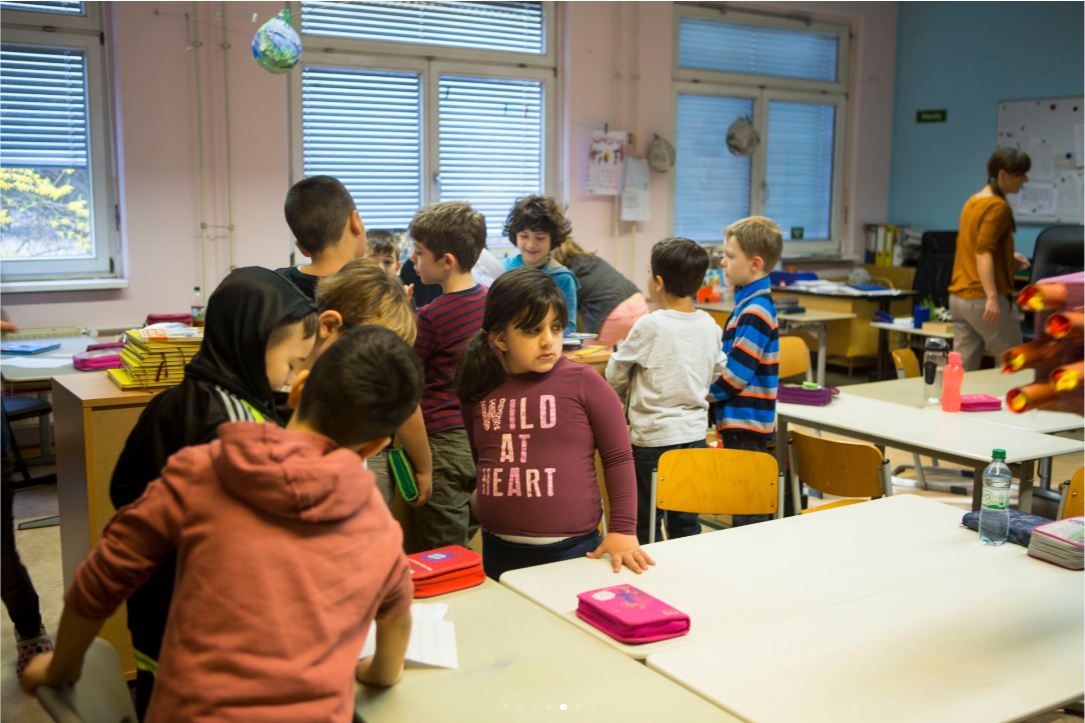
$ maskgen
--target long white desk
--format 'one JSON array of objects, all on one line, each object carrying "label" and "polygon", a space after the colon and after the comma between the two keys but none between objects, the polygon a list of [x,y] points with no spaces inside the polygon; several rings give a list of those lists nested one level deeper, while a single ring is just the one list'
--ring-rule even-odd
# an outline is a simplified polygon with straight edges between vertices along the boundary
[{"label": "long white desk", "polygon": [[[959,464],[974,469],[974,480],[981,479],[983,470],[989,462],[992,449],[1005,449],[1007,463],[1016,466],[1019,483],[1019,508],[1025,512],[1031,510],[1032,488],[1037,460],[1082,451],[1085,445],[1080,441],[1025,431],[972,418],[970,413],[944,414],[842,392],[825,407],[777,403],[776,456],[781,469],[785,469],[788,446],[788,425],[793,423]],[[982,485],[973,484],[973,509],[978,509]],[[799,500],[799,480],[792,474],[793,499]]]},{"label": "long white desk", "polygon": [[1000,556],[983,565],[702,640],[685,647],[649,655],[647,665],[724,708],[752,723],[915,723],[988,723],[1019,721],[1080,698],[1085,690],[1085,622],[1082,575],[1025,556],[1024,547],[1006,544],[1016,554],[1010,559]]},{"label": "long white desk", "polygon": [[[680,648],[721,634],[733,632],[925,580],[933,579],[1019,556],[1022,549],[1014,545],[990,548],[979,543],[977,534],[960,526],[961,510],[914,495],[904,494],[844,507],[645,546],[657,564],[640,576],[624,568],[616,575],[608,560],[578,559],[504,573],[501,583],[629,656],[640,659],[665,650]],[[617,584],[631,584],[691,615],[691,631],[684,637],[643,645],[628,645],[617,641],[575,617],[578,593]],[[954,600],[941,600],[955,612],[961,610]],[[786,656],[785,648],[774,646],[776,656]],[[734,654],[739,661],[748,651]]]},{"label": "long white desk", "polygon": [[27,384],[33,382],[42,383],[43,388],[48,389],[50,379],[54,376],[78,373],[84,373],[74,368],[72,361],[73,354],[85,351],[88,346],[99,342],[95,337],[84,335],[46,339],[33,339],[37,342],[55,342],[60,344],[59,348],[28,357],[34,359],[66,359],[66,365],[49,368],[24,368],[4,363],[15,359],[28,358],[24,355],[0,354],[0,372],[5,383],[12,384]]},{"label": "long white desk", "polygon": [[703,721],[738,723],[737,719],[671,681],[626,658],[493,581],[487,580],[481,586],[417,602],[449,604],[446,619],[455,623],[460,669],[414,668],[406,670],[402,681],[387,690],[356,685],[355,713],[365,723],[429,721],[476,723],[483,721],[551,721],[556,719],[642,721]]}]

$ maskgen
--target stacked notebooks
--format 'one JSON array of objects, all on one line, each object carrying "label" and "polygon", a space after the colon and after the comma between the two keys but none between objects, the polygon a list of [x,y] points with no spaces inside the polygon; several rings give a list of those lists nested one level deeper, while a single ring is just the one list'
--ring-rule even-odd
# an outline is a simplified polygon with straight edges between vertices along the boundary
[{"label": "stacked notebooks", "polygon": [[1056,521],[1034,528],[1028,548],[1028,555],[1071,570],[1082,570],[1085,566],[1085,517],[1077,516]]},{"label": "stacked notebooks", "polygon": [[175,328],[151,328],[126,331],[125,344],[120,353],[123,367],[107,370],[108,377],[122,390],[145,389],[157,389],[175,386],[182,381],[185,366],[199,350],[203,337],[204,328],[179,327]]}]

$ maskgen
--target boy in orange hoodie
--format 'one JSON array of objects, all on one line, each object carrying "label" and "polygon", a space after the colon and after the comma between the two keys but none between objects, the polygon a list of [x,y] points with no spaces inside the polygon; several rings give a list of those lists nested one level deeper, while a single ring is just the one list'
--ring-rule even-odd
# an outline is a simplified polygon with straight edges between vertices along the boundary
[{"label": "boy in orange hoodie", "polygon": [[[146,721],[232,720],[343,722],[352,720],[355,676],[364,683],[388,687],[400,679],[409,635],[413,587],[399,529],[362,460],[383,447],[418,405],[422,391],[422,367],[412,349],[389,329],[365,326],[351,329],[325,351],[310,373],[300,372],[290,395],[296,412],[285,429],[247,421],[221,424],[217,441],[180,450],[138,500],[120,509],[105,529],[99,545],[81,565],[65,598],[56,651],[35,657],[22,678],[26,691],[41,685],[57,686],[79,678],[85,652],[103,623],[169,552],[177,550],[177,581]],[[377,619],[377,654],[357,662],[372,620]]]}]

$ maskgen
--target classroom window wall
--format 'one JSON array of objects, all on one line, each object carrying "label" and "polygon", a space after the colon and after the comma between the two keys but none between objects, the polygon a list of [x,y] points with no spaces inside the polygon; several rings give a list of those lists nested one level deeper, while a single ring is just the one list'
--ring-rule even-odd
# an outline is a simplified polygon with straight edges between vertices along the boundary
[{"label": "classroom window wall", "polygon": [[[766,215],[780,226],[788,253],[838,251],[842,232],[842,188],[848,28],[809,21],[677,5],[675,26],[674,111],[676,162],[673,185],[673,234],[704,242],[723,242],[722,229],[740,218],[750,215]],[[743,119],[758,138],[756,144],[735,143],[737,153],[727,146],[733,124]]]},{"label": "classroom window wall", "polygon": [[[506,215],[517,197],[547,192],[554,173],[546,150],[551,147],[554,68],[548,28],[554,17],[552,3],[484,3],[310,2],[292,3],[299,13],[305,47],[300,74],[291,74],[292,180],[319,174],[339,177],[352,193],[367,228],[405,229],[418,208],[440,201],[466,200],[486,217],[490,246],[506,246],[510,242],[501,235]],[[380,35],[373,28],[395,26],[395,32]],[[505,27],[509,33],[492,33],[494,27]],[[476,29],[462,33],[465,24]]]}]

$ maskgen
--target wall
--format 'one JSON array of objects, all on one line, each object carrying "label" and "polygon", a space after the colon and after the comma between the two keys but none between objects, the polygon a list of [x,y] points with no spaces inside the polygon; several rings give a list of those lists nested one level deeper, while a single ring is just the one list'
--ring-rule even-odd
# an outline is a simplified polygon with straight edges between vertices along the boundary
[{"label": "wall", "polygon": [[[3,295],[4,317],[25,328],[66,325],[104,328],[140,323],[148,313],[187,310],[194,286],[202,285],[195,71],[192,26],[184,14],[193,7],[188,3],[108,2],[117,134],[123,261],[131,286],[123,290]],[[281,200],[287,187],[287,101],[285,77],[268,74],[252,61],[249,43],[258,25],[251,22],[255,12],[262,23],[281,9],[281,4],[266,2],[230,2],[227,7],[232,144],[236,265],[285,265],[288,231],[281,214]],[[222,34],[219,3],[200,3],[201,72],[205,142],[207,222],[214,227],[227,225]],[[208,245],[207,286],[213,288],[229,269],[229,246],[225,229],[210,228]]]},{"label": "wall", "polygon": [[[1085,83],[1081,62],[1085,49],[1082,32],[1085,5],[1074,2],[993,2],[971,3],[943,2],[921,3],[901,3],[899,23],[890,194],[890,221],[934,229],[956,229],[964,201],[984,185],[986,160],[996,147],[997,103],[1002,100],[1082,94]],[[1030,256],[1041,227],[1020,225],[1015,239],[1017,250]],[[945,124],[916,124],[916,110],[947,109]]]}]

